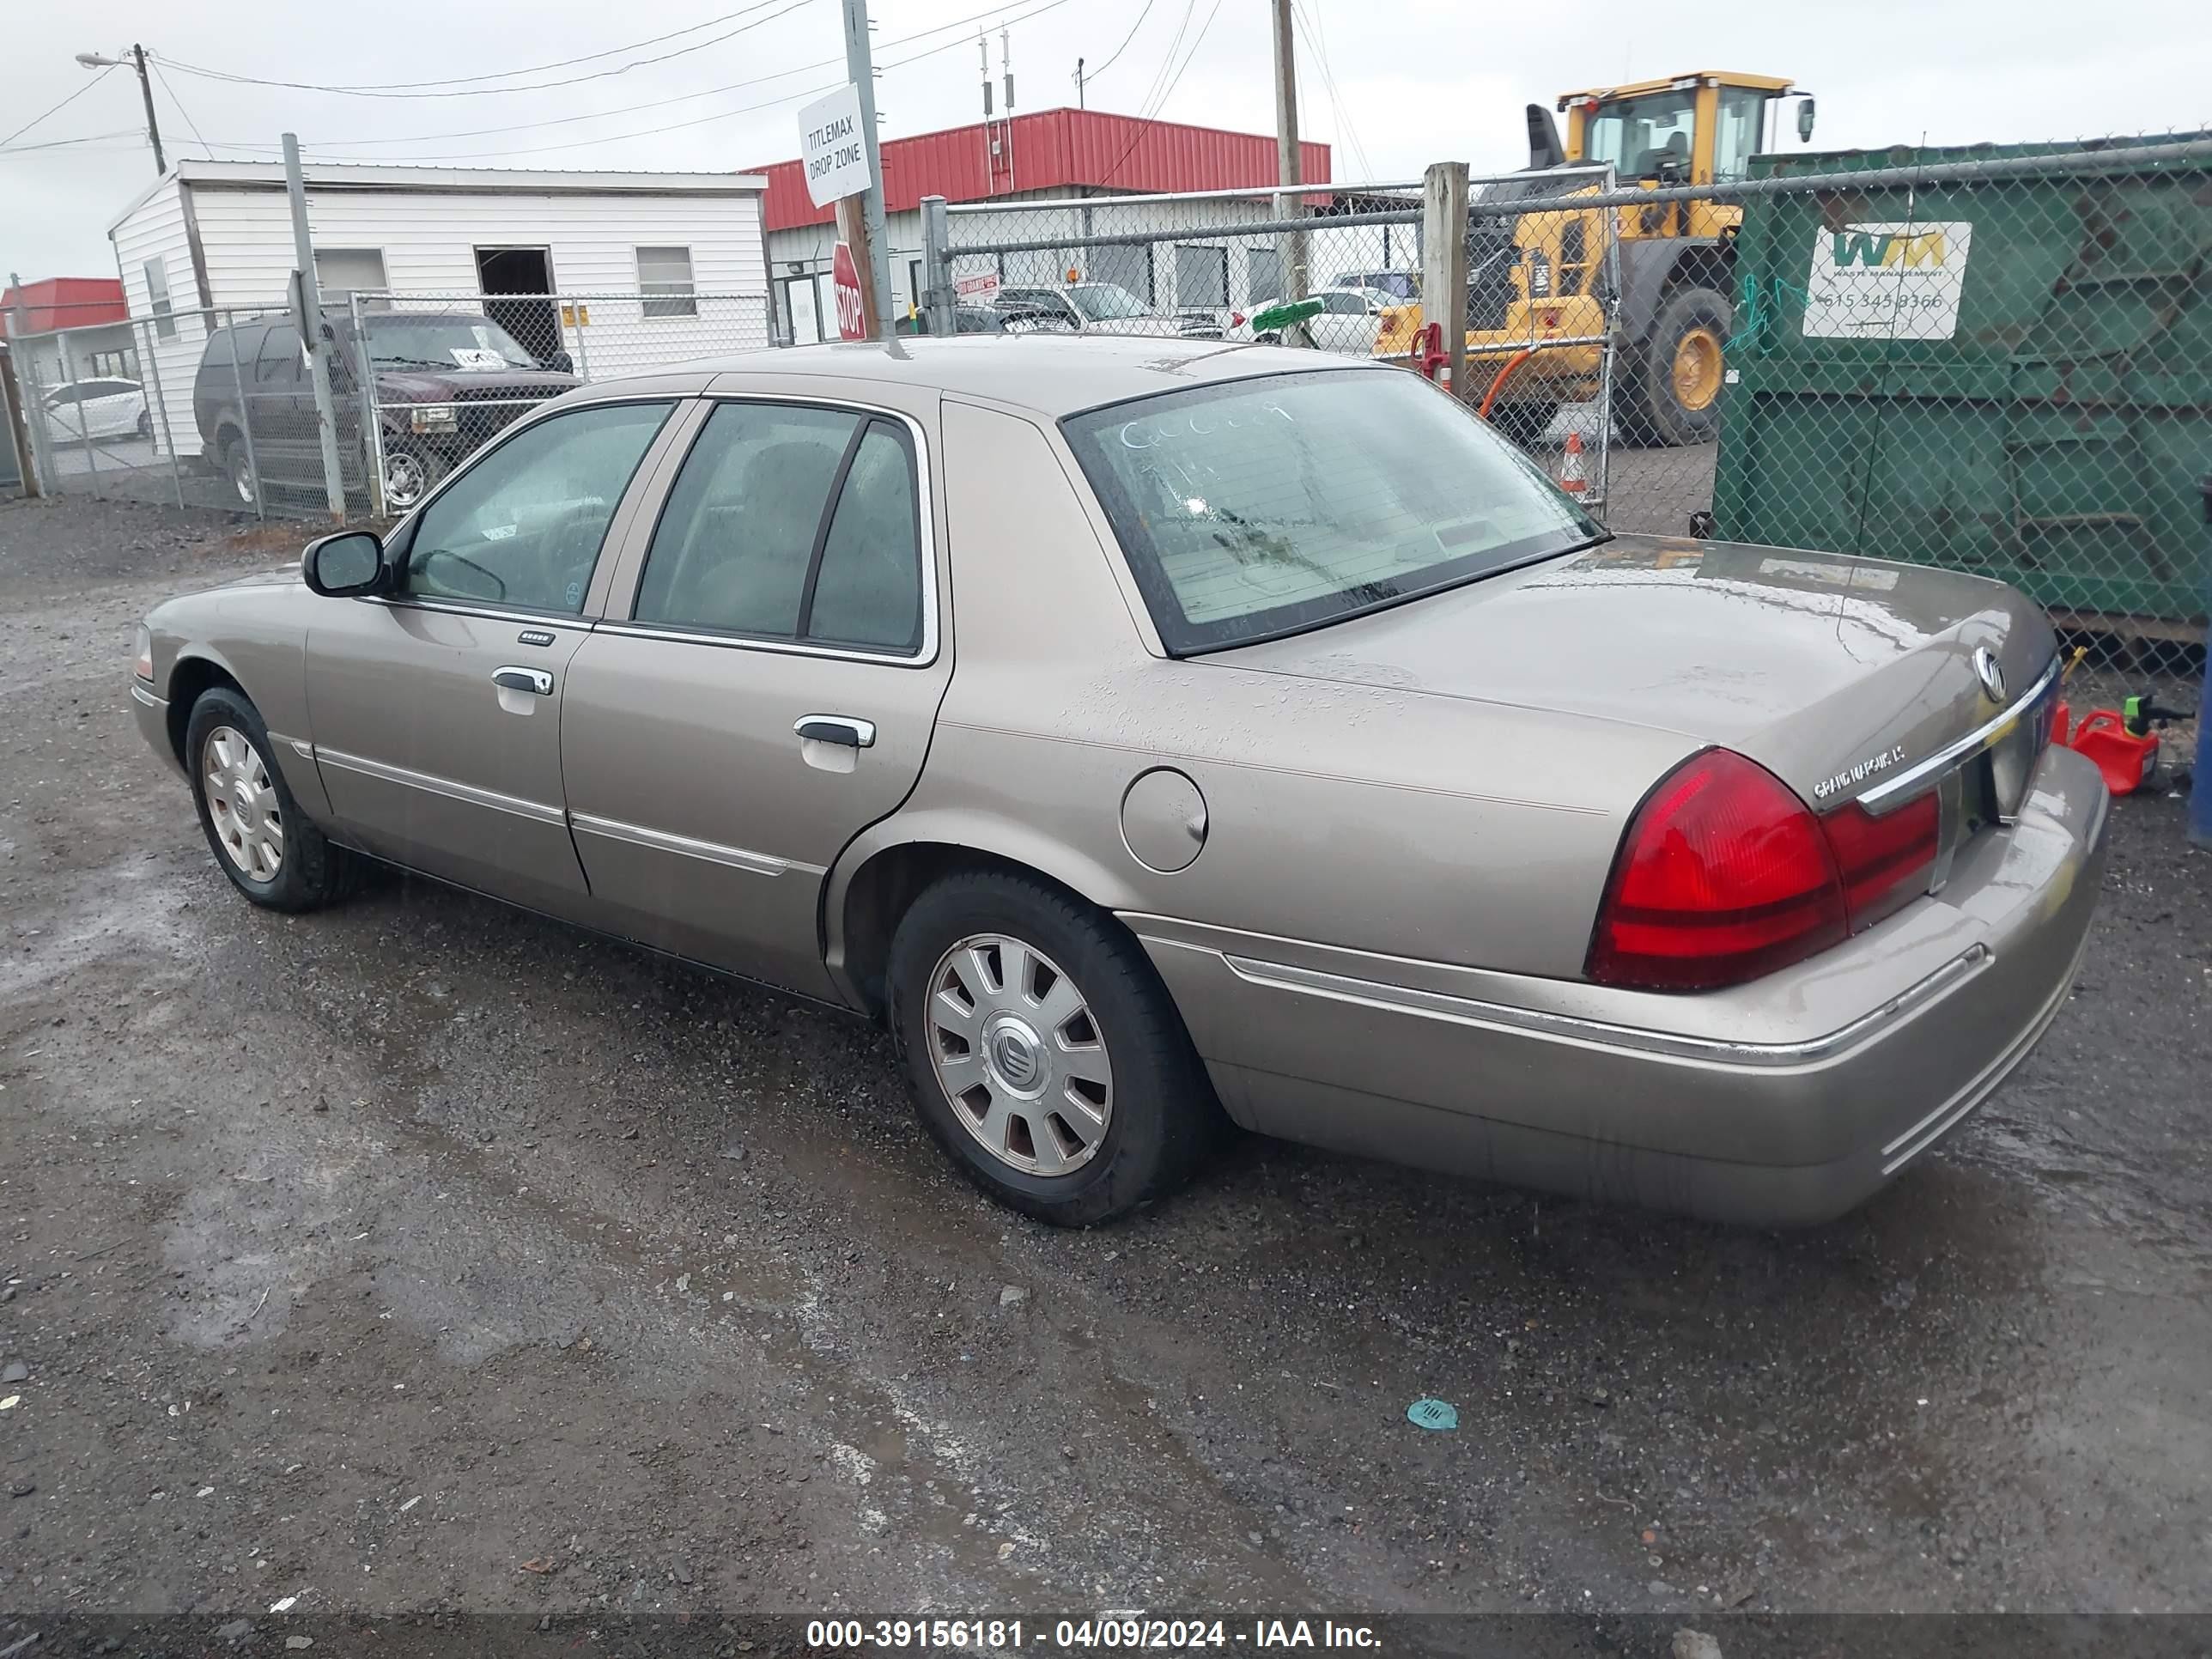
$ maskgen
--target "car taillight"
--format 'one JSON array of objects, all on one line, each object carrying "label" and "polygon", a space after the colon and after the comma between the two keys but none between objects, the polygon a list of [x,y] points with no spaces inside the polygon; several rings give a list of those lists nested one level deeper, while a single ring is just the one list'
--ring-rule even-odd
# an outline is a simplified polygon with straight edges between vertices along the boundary
[{"label": "car taillight", "polygon": [[1940,809],[1938,795],[1932,790],[1878,817],[1854,802],[1825,814],[1820,822],[1834,855],[1843,884],[1851,933],[1858,933],[1890,914],[1913,897],[1926,891],[1937,858],[1940,837]]},{"label": "car taillight", "polygon": [[1246,319],[1245,313],[1233,310],[1231,313],[1231,326],[1242,326]]},{"label": "car taillight", "polygon": [[1705,990],[1741,983],[1826,950],[1889,915],[1925,889],[1936,859],[1941,811],[1932,792],[1879,817],[1852,803],[1819,818],[1780,779],[1740,755],[1717,748],[1692,757],[1660,783],[1632,819],[1608,880],[1585,969],[1600,984],[1669,991]]}]

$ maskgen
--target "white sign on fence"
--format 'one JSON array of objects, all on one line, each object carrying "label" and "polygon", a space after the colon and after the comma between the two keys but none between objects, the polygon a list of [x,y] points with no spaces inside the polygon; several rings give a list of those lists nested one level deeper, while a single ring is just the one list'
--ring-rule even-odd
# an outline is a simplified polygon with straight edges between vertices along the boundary
[{"label": "white sign on fence", "polygon": [[1000,275],[994,271],[957,277],[955,282],[956,298],[960,301],[988,306],[996,302],[1001,286]]},{"label": "white sign on fence", "polygon": [[859,88],[852,83],[799,111],[798,119],[805,178],[813,205],[821,207],[868,189],[871,181],[862,129]]},{"label": "white sign on fence", "polygon": [[1971,222],[1851,222],[1815,230],[1802,332],[1804,337],[1907,341],[1950,340],[1956,332],[1971,242]]}]

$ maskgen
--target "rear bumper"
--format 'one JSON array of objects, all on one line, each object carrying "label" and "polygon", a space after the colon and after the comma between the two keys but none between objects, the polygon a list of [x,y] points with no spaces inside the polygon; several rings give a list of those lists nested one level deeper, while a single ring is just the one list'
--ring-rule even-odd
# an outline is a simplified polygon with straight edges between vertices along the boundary
[{"label": "rear bumper", "polygon": [[2028,1054],[2065,1001],[2081,961],[2101,878],[2107,799],[2094,769],[2069,750],[2047,754],[2019,823],[1980,839],[1942,892],[1831,952],[1738,991],[1677,999],[1407,963],[1141,917],[1129,917],[1175,997],[1231,1115],[1256,1130],[1383,1159],[1751,1225],[1814,1224],[1848,1212],[1959,1127]]}]

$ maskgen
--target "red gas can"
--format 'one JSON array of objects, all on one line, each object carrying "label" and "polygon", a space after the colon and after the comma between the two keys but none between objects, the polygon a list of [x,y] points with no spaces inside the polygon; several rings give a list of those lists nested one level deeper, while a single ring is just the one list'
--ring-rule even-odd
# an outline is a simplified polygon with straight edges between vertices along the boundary
[{"label": "red gas can", "polygon": [[2083,719],[2072,735],[2070,746],[2091,759],[2098,767],[2112,795],[2130,794],[2146,783],[2155,771],[2159,756],[2159,738],[2154,731],[2137,735],[2129,732],[2122,715],[2117,710],[2096,710]]}]

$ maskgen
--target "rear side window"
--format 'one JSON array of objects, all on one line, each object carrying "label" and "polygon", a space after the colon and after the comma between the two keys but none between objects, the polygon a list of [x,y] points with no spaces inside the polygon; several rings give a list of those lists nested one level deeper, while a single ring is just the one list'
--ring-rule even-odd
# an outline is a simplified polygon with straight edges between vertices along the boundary
[{"label": "rear side window", "polygon": [[270,328],[260,349],[256,379],[264,386],[280,386],[298,381],[301,378],[302,351],[297,330],[289,325]]},{"label": "rear side window", "polygon": [[920,647],[922,585],[918,488],[910,436],[899,422],[843,410],[759,403],[725,403],[710,416],[676,481],[647,553],[632,618],[643,623],[908,654]]},{"label": "rear side window", "polygon": [[1148,398],[1067,417],[1062,428],[1109,519],[1167,648],[1182,655],[1301,631],[1591,543],[1602,530],[1473,412],[1410,374],[1356,369],[1256,378]]}]

